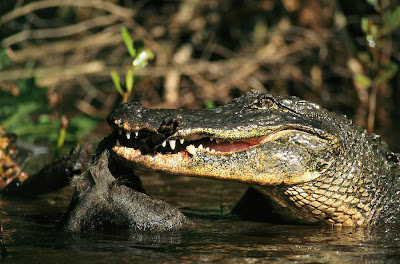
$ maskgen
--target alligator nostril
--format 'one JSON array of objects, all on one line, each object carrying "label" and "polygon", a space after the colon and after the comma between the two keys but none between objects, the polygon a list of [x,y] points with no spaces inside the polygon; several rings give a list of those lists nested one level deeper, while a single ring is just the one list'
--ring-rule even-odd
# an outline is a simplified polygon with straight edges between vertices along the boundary
[{"label": "alligator nostril", "polygon": [[159,134],[163,134],[167,137],[166,138],[176,133],[179,128],[181,122],[182,122],[180,118],[170,117],[168,117],[164,119],[161,124],[157,131]]},{"label": "alligator nostril", "polygon": [[179,118],[174,118],[173,128],[175,132],[176,131],[177,131],[179,127],[182,122],[183,121]]}]

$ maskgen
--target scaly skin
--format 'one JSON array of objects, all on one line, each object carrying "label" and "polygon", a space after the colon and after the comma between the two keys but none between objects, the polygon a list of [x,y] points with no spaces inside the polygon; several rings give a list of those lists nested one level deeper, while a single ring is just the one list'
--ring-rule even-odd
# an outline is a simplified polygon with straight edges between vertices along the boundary
[{"label": "scaly skin", "polygon": [[321,223],[340,226],[356,226],[400,222],[400,179],[399,158],[387,149],[386,145],[375,135],[368,135],[364,129],[355,126],[346,118],[330,112],[317,105],[294,97],[274,96],[256,91],[252,91],[224,106],[211,109],[196,110],[148,109],[137,103],[128,103],[120,106],[109,115],[108,122],[114,131],[110,137],[115,139],[115,145],[112,149],[112,157],[125,166],[165,172],[170,174],[194,176],[247,183],[266,199],[276,214],[285,222],[310,224]]}]

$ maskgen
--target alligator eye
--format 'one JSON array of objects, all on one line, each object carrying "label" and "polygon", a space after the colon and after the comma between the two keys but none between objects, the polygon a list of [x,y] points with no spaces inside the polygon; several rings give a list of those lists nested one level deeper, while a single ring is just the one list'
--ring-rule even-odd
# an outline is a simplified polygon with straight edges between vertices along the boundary
[{"label": "alligator eye", "polygon": [[265,99],[261,99],[261,102],[262,106],[267,108],[271,108],[275,105],[273,101],[272,100],[268,98],[263,98]]},{"label": "alligator eye", "polygon": [[262,109],[270,109],[277,108],[277,106],[275,102],[272,98],[266,97],[262,98],[260,98],[254,101],[253,107],[251,108]]}]

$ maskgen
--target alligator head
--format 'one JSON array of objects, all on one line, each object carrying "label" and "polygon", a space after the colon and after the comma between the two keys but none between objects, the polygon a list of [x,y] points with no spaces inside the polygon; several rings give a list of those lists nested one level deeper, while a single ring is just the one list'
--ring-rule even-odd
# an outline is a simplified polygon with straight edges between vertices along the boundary
[{"label": "alligator head", "polygon": [[[269,95],[252,92],[241,98],[233,101],[225,106],[210,109],[196,110],[168,109],[148,109],[137,103],[128,103],[119,107],[109,115],[108,122],[118,135],[114,152],[125,162],[129,163],[133,166],[179,174],[230,180],[263,185],[294,184],[311,180],[319,176],[329,165],[340,145],[335,135],[335,128],[329,125],[329,120],[310,118],[313,110],[320,109],[317,105],[291,98],[280,100]],[[302,117],[305,112],[307,118]]]},{"label": "alligator head", "polygon": [[381,209],[387,202],[386,197],[376,195],[382,188],[393,189],[384,181],[394,181],[392,172],[396,162],[391,162],[390,153],[377,137],[367,135],[364,129],[355,126],[347,119],[323,109],[318,105],[294,97],[284,96],[274,96],[256,91],[252,91],[224,106],[209,109],[197,110],[169,109],[148,109],[137,103],[127,103],[118,107],[106,119],[113,130],[112,136],[115,140],[115,145],[112,149],[114,158],[127,166],[176,174],[242,182],[249,184],[271,200],[275,210],[287,220],[304,223],[312,223],[323,222],[333,224],[360,225],[374,221],[383,214]]}]

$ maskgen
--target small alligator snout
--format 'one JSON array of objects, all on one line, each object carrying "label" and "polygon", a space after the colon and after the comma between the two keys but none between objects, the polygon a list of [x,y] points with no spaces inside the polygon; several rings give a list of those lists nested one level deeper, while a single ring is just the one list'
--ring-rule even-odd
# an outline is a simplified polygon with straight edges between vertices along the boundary
[{"label": "small alligator snout", "polygon": [[164,119],[161,124],[157,131],[160,134],[164,134],[166,137],[167,138],[177,132],[181,123],[182,123],[182,118],[180,117],[168,117]]}]

